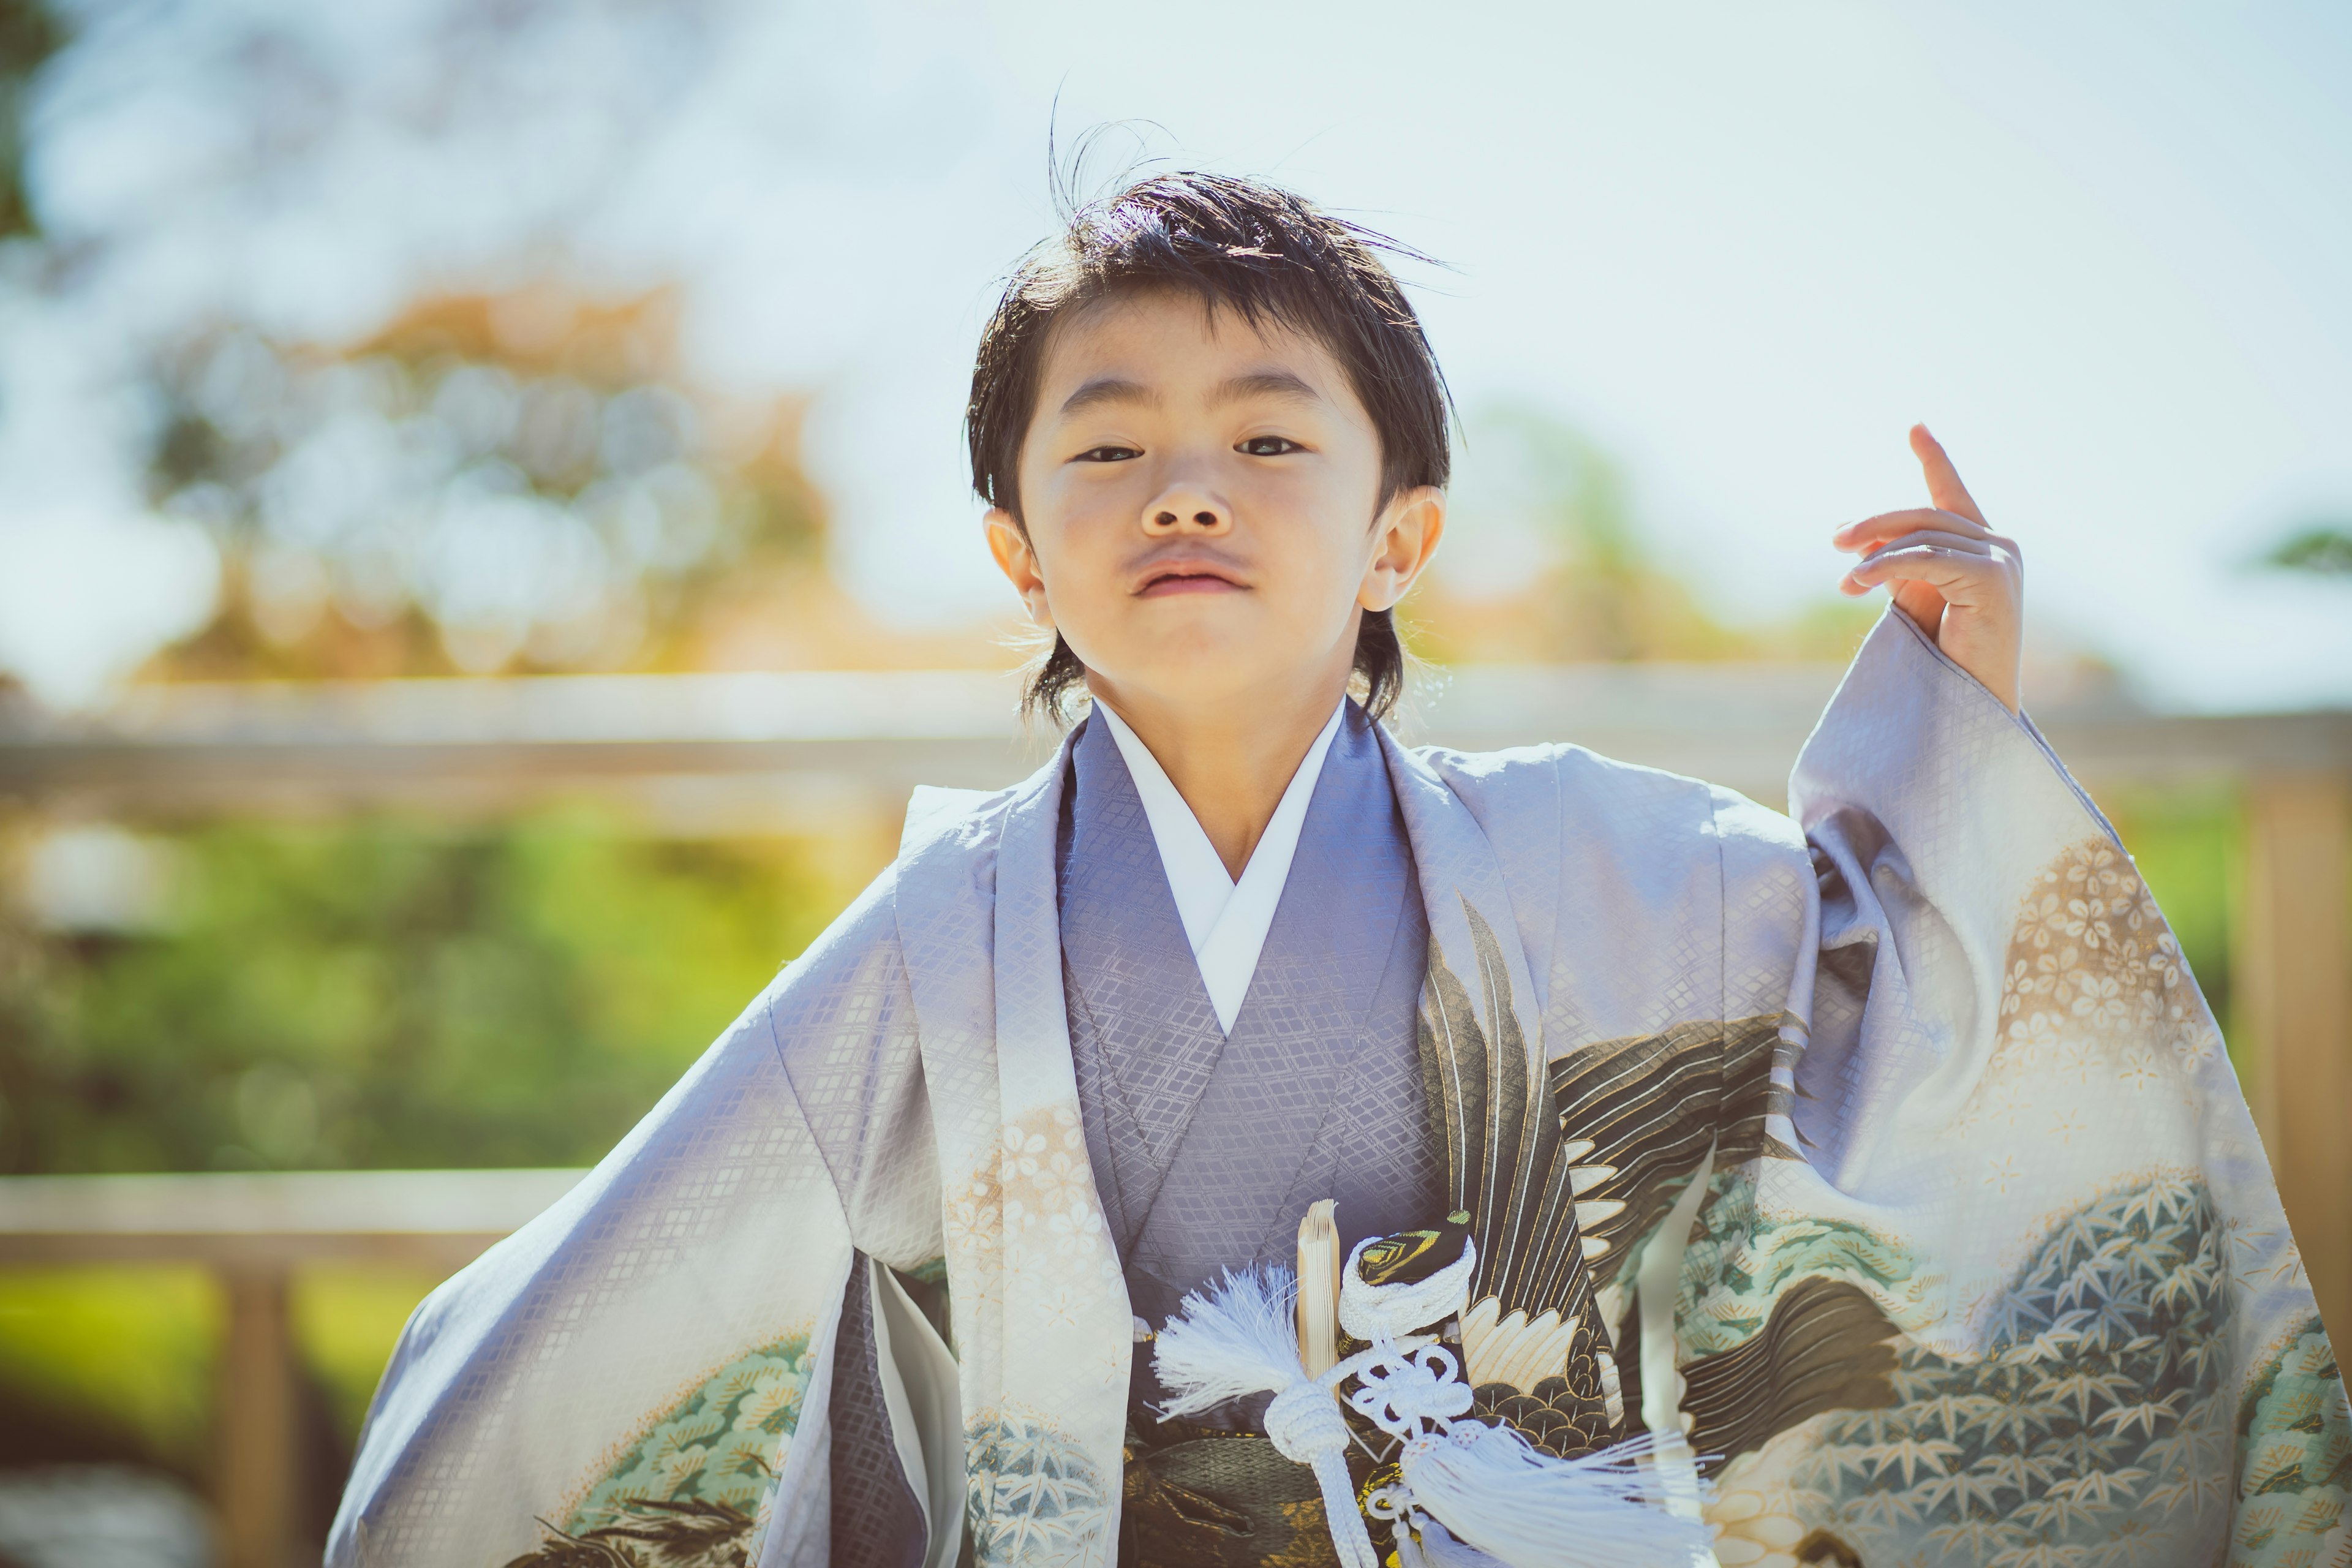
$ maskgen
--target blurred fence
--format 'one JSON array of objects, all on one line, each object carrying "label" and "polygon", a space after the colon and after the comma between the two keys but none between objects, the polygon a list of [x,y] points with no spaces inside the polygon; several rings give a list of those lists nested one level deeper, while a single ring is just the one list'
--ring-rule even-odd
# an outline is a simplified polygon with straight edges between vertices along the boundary
[{"label": "blurred fence", "polygon": [[298,1456],[297,1369],[289,1309],[291,1276],[302,1265],[332,1259],[401,1263],[450,1274],[561,1197],[582,1174],[575,1171],[470,1171],[26,1177],[0,1180],[0,1265],[194,1262],[217,1273],[227,1306],[221,1357],[214,1498],[227,1568],[288,1568],[296,1548],[291,1528]]},{"label": "blurred fence", "polygon": [[[464,812],[505,811],[548,796],[609,795],[664,824],[697,831],[818,831],[846,838],[879,866],[912,784],[998,786],[1024,775],[1052,744],[1013,722],[1010,678],[971,672],[813,672],[145,687],[101,713],[71,717],[0,707],[0,796],[56,818],[167,819],[397,805]],[[2325,1315],[2341,1331],[2352,1314],[2352,712],[2179,719],[2144,712],[2111,688],[2089,687],[2036,704],[2035,719],[2093,793],[2154,783],[2223,782],[2243,804],[2245,855],[2234,901],[2235,1055]],[[217,1487],[231,1568],[280,1568],[287,1547],[289,1380],[285,1293],[289,1268],[318,1257],[399,1255],[453,1268],[563,1191],[573,1173],[507,1171],[242,1176],[24,1178],[0,1183],[0,1265],[97,1258],[196,1260],[220,1270],[229,1293]],[[1778,804],[1792,760],[1841,674],[1832,665],[1646,665],[1461,668],[1425,688],[1404,726],[1411,737],[1474,750],[1569,739],[1624,759],[1717,780]]]},{"label": "blurred fence", "polygon": [[[819,671],[814,672],[148,685],[94,715],[58,715],[0,700],[0,796],[76,812],[184,815],[399,803],[495,808],[552,794],[607,792],[664,811],[770,824],[856,804],[894,816],[915,783],[992,787],[1018,780],[1049,754],[1052,734],[1026,732],[1013,716],[1013,678],[978,671]],[[1791,762],[1842,676],[1839,664],[1647,664],[1463,667],[1420,684],[1401,725],[1408,739],[1477,750],[1568,739],[1610,755],[1717,780],[1779,802]],[[2189,718],[2149,714],[2106,683],[2084,682],[2034,702],[2033,716],[2076,773],[2093,784],[2154,779],[2342,776],[2352,770],[2352,711]]]}]

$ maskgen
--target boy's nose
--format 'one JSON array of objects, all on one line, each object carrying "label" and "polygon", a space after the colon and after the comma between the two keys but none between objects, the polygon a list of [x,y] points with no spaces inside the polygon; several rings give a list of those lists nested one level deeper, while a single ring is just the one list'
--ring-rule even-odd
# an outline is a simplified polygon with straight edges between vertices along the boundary
[{"label": "boy's nose", "polygon": [[1146,532],[1156,535],[1188,532],[1223,533],[1230,529],[1230,513],[1214,497],[1192,486],[1172,487],[1157,498],[1146,508],[1143,521]]}]

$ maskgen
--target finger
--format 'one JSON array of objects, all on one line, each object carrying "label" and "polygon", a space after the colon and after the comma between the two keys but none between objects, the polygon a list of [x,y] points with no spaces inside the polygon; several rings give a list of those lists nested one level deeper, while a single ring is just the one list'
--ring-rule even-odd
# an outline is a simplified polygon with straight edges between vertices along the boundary
[{"label": "finger", "polygon": [[2010,592],[2011,567],[1998,558],[1947,549],[1924,547],[1890,550],[1860,563],[1848,572],[1843,584],[1854,584],[1848,592],[1860,592],[1885,583],[1916,582],[1932,585],[1955,604],[1983,605]]},{"label": "finger", "polygon": [[1914,512],[1886,516],[1916,518],[1926,523],[1949,524],[1946,526],[1918,526],[1905,530],[1890,528],[1883,539],[1860,531],[1881,521],[1875,518],[1852,526],[1853,537],[1843,539],[1840,547],[1866,556],[1894,545],[1914,542],[1930,542],[1967,550],[1969,553],[2002,555],[2021,571],[2022,548],[2011,537],[1995,533],[1955,514],[1924,510]]},{"label": "finger", "polygon": [[1961,515],[1981,524],[1984,519],[1941,445],[1923,424],[1913,426],[1909,433],[1910,446],[1922,467],[1932,502],[1937,507]]},{"label": "finger", "polygon": [[1951,511],[1929,508],[1915,508],[1882,513],[1843,526],[1832,537],[1833,546],[1843,549],[1860,548],[1871,542],[1888,540],[1919,530],[1937,530],[1967,535],[1990,535],[1990,530],[1977,520]]},{"label": "finger", "polygon": [[1931,547],[1955,551],[1983,558],[1990,558],[1994,553],[1992,542],[1985,538],[1932,530],[1922,530],[1875,544],[1863,553],[1864,563],[1895,550],[1912,547]]}]

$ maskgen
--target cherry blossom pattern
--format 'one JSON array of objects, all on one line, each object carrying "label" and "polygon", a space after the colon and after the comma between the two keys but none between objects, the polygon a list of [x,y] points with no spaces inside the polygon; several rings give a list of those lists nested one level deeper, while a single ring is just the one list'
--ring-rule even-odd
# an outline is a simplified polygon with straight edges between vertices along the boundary
[{"label": "cherry blossom pattern", "polygon": [[2167,923],[2136,868],[2114,843],[2101,837],[2071,846],[2037,876],[2024,899],[2005,953],[1998,1044],[1961,1119],[1969,1124],[1991,1111],[1991,1097],[2021,1075],[2055,1074],[2083,1083],[2116,1079],[2140,1091],[2191,1075],[2220,1056],[2220,1036]]}]

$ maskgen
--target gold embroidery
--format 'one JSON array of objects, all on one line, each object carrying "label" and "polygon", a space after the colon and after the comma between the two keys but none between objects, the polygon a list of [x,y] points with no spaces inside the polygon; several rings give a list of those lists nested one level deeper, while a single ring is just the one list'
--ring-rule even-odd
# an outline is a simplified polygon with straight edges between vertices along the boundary
[{"label": "gold embroidery", "polygon": [[1277,1505],[1293,1533],[1289,1543],[1281,1551],[1265,1557],[1262,1568],[1334,1568],[1339,1559],[1332,1543],[1324,1506],[1319,1497],[1301,1501],[1286,1501]]}]

